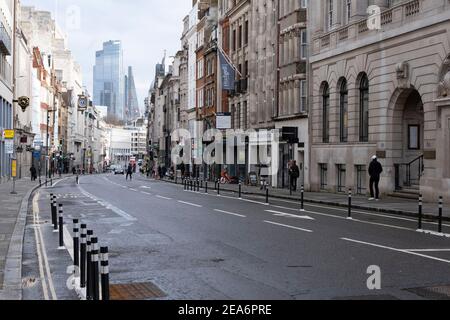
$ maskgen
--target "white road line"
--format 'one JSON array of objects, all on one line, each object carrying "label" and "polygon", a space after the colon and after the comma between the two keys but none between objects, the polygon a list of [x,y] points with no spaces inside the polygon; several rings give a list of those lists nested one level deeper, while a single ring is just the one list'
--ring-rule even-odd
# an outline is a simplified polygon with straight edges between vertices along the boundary
[{"label": "white road line", "polygon": [[141,191],[142,194],[149,195],[151,196],[153,194],[150,193]]},{"label": "white road line", "polygon": [[264,221],[265,223],[270,224],[277,226],[283,227],[296,230],[305,232],[309,233],[313,233],[313,231],[306,229],[296,227],[288,225],[278,223],[270,221]]},{"label": "white road line", "polygon": [[138,192],[138,190],[131,188],[129,188],[129,190],[134,192]]},{"label": "white road line", "polygon": [[129,221],[137,221],[137,219],[120,209],[114,206],[106,201],[102,199],[98,199],[93,196],[83,189],[82,187],[78,186],[79,189],[82,194],[86,197],[90,198],[95,201],[101,201],[105,204],[106,208],[111,210],[117,214],[118,215]]},{"label": "white road line", "polygon": [[165,197],[163,196],[157,195],[156,197],[161,199],[168,200],[172,200],[172,198]]},{"label": "white road line", "polygon": [[226,214],[239,217],[244,218],[248,217],[247,216],[239,214],[226,211],[217,209],[214,209],[215,212],[217,212]]},{"label": "white road line", "polygon": [[450,260],[441,259],[439,258],[421,254],[414,252],[406,250],[399,249],[387,246],[380,245],[361,241],[346,238],[342,238],[340,239],[348,242],[352,242],[358,244],[384,249],[397,252],[416,256],[449,264],[450,264]]},{"label": "white road line", "polygon": [[[41,247],[40,249],[42,253],[42,258],[44,267],[47,274],[47,279],[50,290],[51,295],[53,300],[57,300],[57,297],[49,264],[48,259],[45,243],[41,230],[40,225],[35,226],[35,230],[39,239],[37,243],[37,247]],[[37,199],[41,196],[39,191],[35,196],[33,200],[33,209],[34,213],[35,225],[38,220],[40,220],[39,215],[39,207],[37,203]],[[43,283],[45,282],[46,278],[43,278]],[[48,293],[47,296],[48,298]]]},{"label": "white road line", "polygon": [[38,236],[38,231],[39,225],[38,227],[36,216],[39,211],[39,210],[36,199],[37,198],[39,193],[38,192],[33,199],[33,219],[35,235],[36,248],[38,259],[39,270],[42,286],[44,297],[45,300],[49,300],[49,297],[47,284],[43,266],[41,248],[40,244],[40,240]]},{"label": "white road line", "polygon": [[204,207],[203,206],[195,204],[188,202],[182,201],[178,201],[179,203],[195,207],[200,208]]},{"label": "white road line", "polygon": [[265,210],[266,212],[275,214],[277,216],[292,218],[302,219],[309,220],[315,220],[315,219],[308,216],[303,216],[290,214],[282,212],[271,210]]},{"label": "white road line", "polygon": [[404,251],[415,252],[450,252],[450,249],[407,249]]}]

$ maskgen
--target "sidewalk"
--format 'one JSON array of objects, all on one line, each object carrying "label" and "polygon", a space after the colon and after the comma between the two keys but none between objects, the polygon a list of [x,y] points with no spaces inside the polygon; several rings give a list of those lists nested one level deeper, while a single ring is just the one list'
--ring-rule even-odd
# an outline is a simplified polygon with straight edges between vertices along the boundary
[{"label": "sidewalk", "polygon": [[22,257],[23,237],[28,207],[28,201],[31,194],[39,185],[39,182],[31,182],[30,179],[23,179],[16,182],[16,190],[17,194],[11,195],[12,187],[12,182],[0,184],[0,299],[20,299],[21,283],[21,265]]},{"label": "sidewalk", "polygon": [[[398,198],[387,197],[382,199],[378,202],[373,201],[369,201],[367,197],[357,195],[353,195],[352,200],[352,205],[354,209],[367,210],[376,212],[393,214],[414,217],[418,217],[418,201]],[[321,193],[305,192],[304,199],[306,203],[321,204],[348,208],[348,194],[343,194]],[[300,201],[301,196],[300,191],[294,192],[291,197],[290,190],[269,188],[269,193],[270,197],[287,200]],[[438,198],[435,203],[423,203],[423,213],[425,218],[434,219],[438,217]],[[242,195],[255,195],[265,197],[265,192],[258,187],[247,186],[242,185]],[[221,185],[221,190],[225,191],[238,192],[239,185]],[[450,207],[444,205],[443,216],[445,221],[450,221]],[[209,182],[209,189],[214,190],[214,183]],[[173,181],[165,180],[165,182],[175,183]]]}]

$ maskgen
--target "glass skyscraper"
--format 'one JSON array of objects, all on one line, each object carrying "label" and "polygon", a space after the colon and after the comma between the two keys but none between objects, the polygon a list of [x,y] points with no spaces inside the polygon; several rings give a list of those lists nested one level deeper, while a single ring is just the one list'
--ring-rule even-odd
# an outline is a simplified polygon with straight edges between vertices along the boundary
[{"label": "glass skyscraper", "polygon": [[141,116],[141,112],[137,95],[134,77],[131,65],[128,69],[128,76],[125,76],[125,118],[128,122],[128,120],[134,120]]},{"label": "glass skyscraper", "polygon": [[103,50],[96,52],[96,63],[94,67],[93,84],[94,88],[94,105],[108,106],[108,117],[120,120],[124,119],[124,89],[123,54],[121,41],[115,41],[103,42]]}]

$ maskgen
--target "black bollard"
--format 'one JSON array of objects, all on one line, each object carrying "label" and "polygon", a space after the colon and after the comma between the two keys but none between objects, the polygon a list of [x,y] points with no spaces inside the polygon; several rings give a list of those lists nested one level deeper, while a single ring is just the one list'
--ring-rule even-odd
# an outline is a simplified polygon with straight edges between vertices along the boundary
[{"label": "black bollard", "polygon": [[97,301],[100,300],[99,297],[99,251],[98,238],[94,237],[91,240],[91,249],[92,277],[92,296],[93,300]]},{"label": "black bollard", "polygon": [[63,208],[63,204],[59,204],[59,241],[59,245],[60,249],[64,248],[64,227]]},{"label": "black bollard", "polygon": [[54,195],[53,204],[53,209],[52,216],[53,226],[54,232],[57,232],[58,228],[58,211],[57,200],[56,202],[57,197],[55,196]]},{"label": "black bollard", "polygon": [[348,200],[348,219],[352,219],[352,189],[349,189]]},{"label": "black bollard", "polygon": [[220,181],[218,181],[217,186],[217,195],[220,196]]},{"label": "black bollard", "polygon": [[101,284],[102,300],[106,301],[110,300],[109,279],[109,262],[108,251],[108,247],[102,247],[100,248],[101,258],[100,256],[101,262]]},{"label": "black bollard", "polygon": [[305,211],[304,206],[304,186],[301,186],[301,211]]},{"label": "black bollard", "polygon": [[269,190],[270,189],[266,188],[266,205],[269,205]]},{"label": "black bollard", "polygon": [[208,183],[206,180],[205,185],[205,193],[208,194]]},{"label": "black bollard", "polygon": [[74,235],[73,240],[74,260],[74,265],[79,268],[80,266],[80,256],[79,252],[80,248],[79,247],[80,243],[79,224],[79,220],[77,219],[73,219],[73,227],[74,225],[73,232]]},{"label": "black bollard", "polygon": [[56,203],[56,202],[54,194],[52,193],[51,195],[50,193],[51,210],[52,224],[54,227],[57,222],[57,215],[56,210],[57,212]]},{"label": "black bollard", "polygon": [[86,263],[87,268],[86,273],[87,282],[86,291],[86,298],[87,300],[91,300],[93,299],[92,286],[93,281],[92,276],[92,267],[91,252],[92,248],[91,244],[91,240],[93,236],[93,231],[88,229],[87,234],[87,249],[86,258],[87,256]]},{"label": "black bollard", "polygon": [[87,225],[82,223],[81,228],[81,239],[80,256],[81,254],[80,261],[80,287],[84,289],[85,287],[86,289],[86,268],[87,240]]},{"label": "black bollard", "polygon": [[242,199],[242,185],[243,184],[239,183],[239,199]]},{"label": "black bollard", "polygon": [[441,195],[439,198],[439,228],[438,232],[441,233],[442,233],[443,219],[443,198]]},{"label": "black bollard", "polygon": [[423,198],[421,194],[419,197],[419,212],[418,216],[419,220],[418,225],[418,230],[422,230],[423,210]]}]

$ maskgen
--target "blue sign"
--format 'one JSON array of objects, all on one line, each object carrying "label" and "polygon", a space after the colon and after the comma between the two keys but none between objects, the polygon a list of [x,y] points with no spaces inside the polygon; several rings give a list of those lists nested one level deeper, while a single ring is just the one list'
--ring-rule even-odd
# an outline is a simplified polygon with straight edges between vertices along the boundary
[{"label": "blue sign", "polygon": [[222,90],[230,90],[230,91],[235,89],[235,73],[236,73],[233,67],[227,60],[223,54],[223,53],[219,51],[220,64],[221,68],[222,88]]},{"label": "blue sign", "polygon": [[33,154],[33,158],[36,159],[40,159],[41,155],[41,152],[39,151],[34,151]]}]

